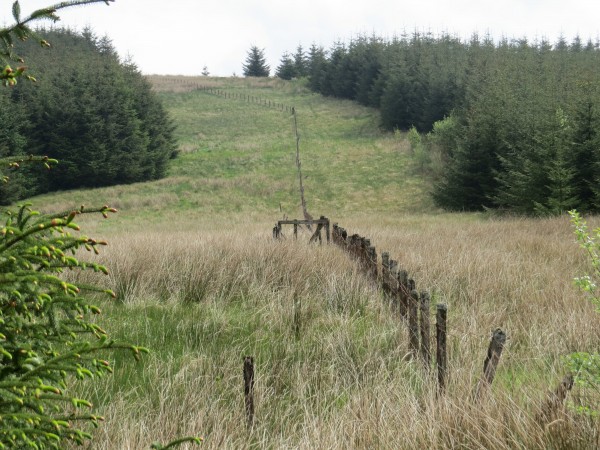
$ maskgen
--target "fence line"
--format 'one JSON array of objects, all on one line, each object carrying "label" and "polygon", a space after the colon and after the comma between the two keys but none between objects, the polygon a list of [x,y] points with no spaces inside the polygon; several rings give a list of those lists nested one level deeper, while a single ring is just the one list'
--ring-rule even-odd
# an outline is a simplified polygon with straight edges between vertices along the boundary
[{"label": "fence line", "polygon": [[225,99],[233,99],[262,106],[279,111],[291,113],[294,111],[294,107],[283,103],[271,101],[272,100],[261,97],[238,93],[233,93],[220,89],[201,84],[202,83],[181,79],[170,79],[167,81],[194,90],[198,90],[210,95],[213,95],[221,97]]},{"label": "fence line", "polygon": [[[408,332],[408,357],[420,360],[425,371],[429,374],[431,366],[431,327],[430,323],[431,297],[427,291],[417,292],[415,279],[410,278],[407,271],[400,268],[398,261],[391,259],[388,252],[381,252],[381,264],[379,265],[376,250],[370,240],[357,234],[349,235],[345,229],[333,223],[332,242],[339,246],[357,260],[360,267],[365,274],[380,286],[384,299],[406,324]],[[447,305],[439,303],[436,307],[436,323],[435,327],[437,380],[439,393],[444,394],[447,384],[448,371],[447,362]],[[476,399],[478,399],[485,387],[491,385],[501,356],[506,336],[502,329],[497,329],[492,336],[484,366],[483,374],[476,388]]]},{"label": "fence line", "polygon": [[[408,354],[411,358],[419,358],[422,362],[424,369],[429,370],[431,363],[430,294],[426,292],[417,293],[414,279],[409,278],[406,270],[400,269],[398,261],[391,259],[388,252],[381,252],[381,266],[378,262],[377,252],[370,240],[357,234],[349,235],[345,229],[333,223],[332,242],[341,247],[357,260],[363,272],[380,286],[385,300],[404,320],[407,326],[409,339]],[[436,348],[439,355],[446,353],[446,326],[435,328],[439,330]],[[439,379],[440,386],[445,386],[447,370],[443,370]]]}]

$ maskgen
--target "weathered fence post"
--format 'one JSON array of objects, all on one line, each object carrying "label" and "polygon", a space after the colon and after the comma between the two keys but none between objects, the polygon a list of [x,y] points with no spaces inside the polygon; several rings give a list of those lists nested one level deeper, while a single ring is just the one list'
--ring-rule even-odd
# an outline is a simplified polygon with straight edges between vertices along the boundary
[{"label": "weathered fence post", "polygon": [[369,265],[369,271],[371,276],[376,283],[378,278],[377,255],[376,248],[370,245],[367,249],[367,253]]},{"label": "weathered fence post", "polygon": [[389,294],[389,288],[388,284],[389,280],[389,261],[390,257],[389,252],[382,252],[381,255],[381,280],[380,278],[381,287],[384,293],[384,298],[388,299],[387,298]]},{"label": "weathered fence post", "polygon": [[370,244],[370,240],[366,238],[362,237],[361,240],[361,257],[365,271],[369,274],[370,272],[369,251]]},{"label": "weathered fence post", "polygon": [[293,225],[294,238],[297,239],[298,229],[298,224],[296,221]]},{"label": "weathered fence post", "polygon": [[331,235],[330,222],[328,218],[325,225],[326,233],[327,244],[328,243],[329,243],[331,239]]},{"label": "weathered fence post", "polygon": [[447,306],[444,304],[438,304],[436,314],[436,360],[438,384],[438,391],[443,394],[445,392],[447,376],[447,328],[446,324],[447,320]]},{"label": "weathered fence post", "polygon": [[244,359],[243,371],[244,381],[244,390],[245,408],[247,424],[248,428],[252,428],[254,421],[254,364],[253,357],[247,355]]},{"label": "weathered fence post", "polygon": [[420,295],[420,327],[421,343],[420,350],[421,356],[425,369],[429,371],[430,365],[430,320],[429,316],[430,304],[430,295],[426,292],[422,292]]},{"label": "weathered fence post", "polygon": [[389,290],[389,301],[393,311],[398,311],[399,295],[399,284],[397,280],[398,272],[398,263],[396,260],[390,259],[388,268],[389,274],[388,282],[389,284],[388,288]]},{"label": "weathered fence post", "polygon": [[493,333],[488,349],[487,355],[484,364],[483,375],[476,388],[475,397],[479,398],[483,389],[484,389],[492,384],[499,361],[506,341],[506,333],[499,328],[497,328]]},{"label": "weathered fence post", "polygon": [[399,292],[399,310],[401,317],[407,317],[408,309],[408,299],[410,291],[408,284],[408,274],[406,270],[399,270],[397,274],[397,278],[399,286],[398,288]]},{"label": "weathered fence post", "polygon": [[[410,293],[408,300],[408,312],[409,344],[409,351],[412,356],[417,356],[419,349],[419,336],[418,313],[418,295],[417,291],[413,289]],[[409,279],[409,286],[411,281],[413,281]]]}]

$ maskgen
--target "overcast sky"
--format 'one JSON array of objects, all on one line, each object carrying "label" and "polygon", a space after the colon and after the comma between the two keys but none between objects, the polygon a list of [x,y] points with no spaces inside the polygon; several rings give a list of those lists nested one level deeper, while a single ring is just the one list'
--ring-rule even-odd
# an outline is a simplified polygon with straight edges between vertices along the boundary
[{"label": "overcast sky", "polygon": [[[144,74],[199,74],[205,64],[212,75],[227,76],[242,73],[242,63],[251,44],[263,48],[273,72],[284,51],[294,51],[300,43],[307,49],[313,42],[328,47],[336,40],[349,40],[353,35],[374,33],[378,36],[389,37],[416,29],[435,33],[446,32],[466,38],[476,31],[482,34],[489,32],[495,37],[527,37],[531,39],[545,37],[553,41],[561,34],[569,40],[579,33],[583,40],[598,38],[600,27],[600,0],[594,0],[352,0],[117,0],[108,6],[102,3],[63,11],[60,15],[64,26],[79,28],[90,25],[98,35],[108,34],[121,56],[130,55]],[[59,0],[19,0],[24,14]],[[9,23],[12,0],[3,2],[1,16],[5,24]]]}]

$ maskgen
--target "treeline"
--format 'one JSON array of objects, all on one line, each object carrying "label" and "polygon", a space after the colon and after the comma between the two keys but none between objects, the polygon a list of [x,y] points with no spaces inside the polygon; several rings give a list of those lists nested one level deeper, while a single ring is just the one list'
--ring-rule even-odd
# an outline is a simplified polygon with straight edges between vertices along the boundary
[{"label": "treeline", "polygon": [[348,44],[336,43],[328,51],[313,45],[307,53],[305,69],[312,89],[325,95],[347,98],[380,109],[382,124],[387,129],[409,130],[413,127],[423,134],[413,145],[421,163],[434,182],[433,196],[437,204],[450,210],[477,210],[497,208],[528,214],[554,214],[573,208],[594,212],[600,210],[600,89],[600,55],[597,42],[559,39],[555,44],[544,40],[532,43],[524,39],[494,42],[491,38],[474,36],[467,42],[448,35],[437,37],[416,33],[389,41],[373,37],[359,37]]},{"label": "treeline", "polygon": [[89,29],[79,33],[66,30],[44,30],[43,34],[51,44],[51,48],[43,48],[36,42],[19,43],[16,52],[28,63],[26,71],[38,79],[37,83],[22,81],[14,88],[0,92],[0,156],[27,154],[44,155],[60,160],[50,173],[37,167],[19,169],[10,176],[15,180],[4,187],[0,194],[0,201],[5,204],[25,196],[49,191],[85,187],[96,187],[156,179],[165,175],[168,160],[176,155],[173,124],[147,82],[133,63],[121,61],[108,37],[98,38]]}]

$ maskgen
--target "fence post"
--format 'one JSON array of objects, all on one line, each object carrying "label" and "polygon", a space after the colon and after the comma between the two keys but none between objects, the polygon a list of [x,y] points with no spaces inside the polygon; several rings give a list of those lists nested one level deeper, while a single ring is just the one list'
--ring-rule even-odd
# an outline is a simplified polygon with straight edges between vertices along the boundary
[{"label": "fence post", "polygon": [[420,351],[424,366],[427,371],[430,367],[430,320],[429,316],[430,304],[430,295],[426,292],[422,292],[420,295],[420,326],[421,342]]},{"label": "fence post", "polygon": [[367,250],[368,250],[368,256],[370,273],[374,281],[377,282],[378,277],[377,256],[376,248],[372,246],[369,246]]},{"label": "fence post", "polygon": [[399,287],[399,310],[401,317],[407,317],[408,309],[408,297],[410,292],[408,284],[408,274],[406,270],[399,270],[397,276]]},{"label": "fence post", "polygon": [[445,391],[447,375],[447,349],[446,345],[447,337],[447,327],[446,323],[447,319],[447,306],[444,304],[438,304],[436,314],[436,360],[438,384],[438,392],[443,394]]},{"label": "fence post", "polygon": [[484,389],[492,384],[499,361],[507,338],[505,332],[498,327],[493,333],[488,349],[487,355],[484,364],[483,375],[477,386],[475,395],[478,399]]},{"label": "fence post", "polygon": [[388,280],[389,284],[389,301],[393,311],[397,311],[398,307],[399,299],[398,300],[399,292],[399,285],[397,280],[398,274],[398,261],[391,259],[389,261],[389,276]]},{"label": "fence post", "polygon": [[[410,293],[408,300],[408,313],[409,343],[409,351],[412,356],[417,356],[419,349],[419,336],[418,313],[418,295],[417,291],[413,289]],[[409,279],[409,286],[411,281],[413,281]]]},{"label": "fence post", "polygon": [[329,243],[331,239],[331,234],[330,223],[329,219],[326,219],[327,221],[325,226],[326,230],[326,235],[327,243]]},{"label": "fence post", "polygon": [[297,239],[298,227],[298,223],[296,222],[295,221],[293,225],[294,229],[294,238]]},{"label": "fence post", "polygon": [[247,355],[244,359],[243,371],[244,381],[244,390],[245,408],[247,424],[248,428],[252,428],[254,420],[254,364],[253,357]]},{"label": "fence post", "polygon": [[389,252],[382,252],[381,255],[381,280],[380,278],[381,287],[384,293],[384,297],[387,298],[389,295],[389,263],[390,257]]}]

